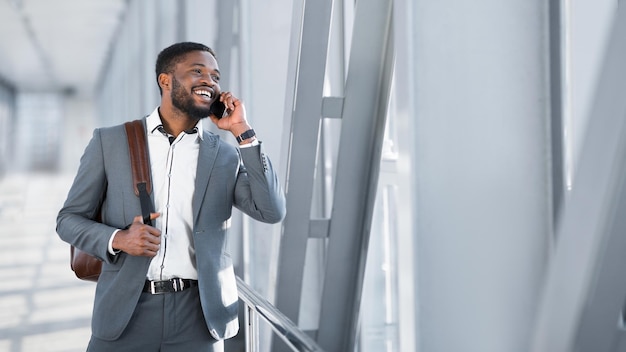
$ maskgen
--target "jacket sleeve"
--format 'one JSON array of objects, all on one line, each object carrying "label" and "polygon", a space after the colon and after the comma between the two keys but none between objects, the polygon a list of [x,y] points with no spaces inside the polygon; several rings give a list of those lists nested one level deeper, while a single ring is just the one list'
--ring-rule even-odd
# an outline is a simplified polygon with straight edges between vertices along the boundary
[{"label": "jacket sleeve", "polygon": [[108,254],[108,242],[115,228],[103,224],[95,220],[99,214],[106,193],[107,183],[100,130],[96,129],[81,158],[78,170],[65,202],[58,214],[56,231],[62,240],[100,259],[110,263],[114,261],[115,257]]},{"label": "jacket sleeve", "polygon": [[263,153],[262,144],[252,147],[239,149],[242,161],[238,175],[235,190],[235,206],[246,214],[259,221],[270,223],[276,223],[282,220],[286,215],[285,197],[276,173],[267,155]]}]

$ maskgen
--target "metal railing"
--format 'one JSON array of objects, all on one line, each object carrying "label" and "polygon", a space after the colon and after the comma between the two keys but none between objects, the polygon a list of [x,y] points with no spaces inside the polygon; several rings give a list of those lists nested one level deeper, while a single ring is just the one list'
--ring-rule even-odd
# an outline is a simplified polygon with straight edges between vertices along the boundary
[{"label": "metal railing", "polygon": [[272,329],[293,351],[302,352],[325,352],[318,344],[300,329],[288,318],[264,298],[251,288],[239,277],[237,277],[237,283],[240,300],[244,302],[246,306],[246,311],[245,315],[246,321],[246,352],[260,352],[259,347],[259,318],[262,318]]}]

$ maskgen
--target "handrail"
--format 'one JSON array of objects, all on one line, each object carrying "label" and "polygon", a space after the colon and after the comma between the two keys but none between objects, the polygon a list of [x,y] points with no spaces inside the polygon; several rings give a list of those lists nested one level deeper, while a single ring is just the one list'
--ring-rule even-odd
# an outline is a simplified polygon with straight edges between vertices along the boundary
[{"label": "handrail", "polygon": [[248,345],[246,351],[251,352],[258,352],[258,336],[257,316],[263,318],[280,338],[294,351],[301,352],[325,352],[311,337],[298,328],[294,323],[274,306],[245,283],[241,278],[237,276],[237,282],[239,297],[247,306],[247,313],[246,318],[250,320],[247,327],[250,331],[247,331],[246,340]]}]

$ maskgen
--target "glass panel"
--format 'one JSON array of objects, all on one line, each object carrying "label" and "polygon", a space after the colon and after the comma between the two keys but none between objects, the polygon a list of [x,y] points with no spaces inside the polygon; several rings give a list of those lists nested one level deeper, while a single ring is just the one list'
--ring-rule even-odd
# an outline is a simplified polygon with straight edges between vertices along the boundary
[{"label": "glass panel", "polygon": [[399,304],[398,281],[400,267],[398,261],[399,221],[397,216],[398,202],[398,181],[397,162],[398,158],[396,124],[394,110],[394,95],[392,90],[384,137],[383,148],[381,155],[381,171],[379,177],[379,182],[372,220],[372,224],[365,271],[361,305],[360,328],[357,346],[357,350],[361,352],[391,352],[400,351],[399,316],[398,308]]},{"label": "glass panel", "polygon": [[[360,313],[360,329],[358,333],[356,350],[361,352],[378,351],[412,351],[415,343],[415,299],[413,278],[415,270],[412,227],[415,220],[411,215],[413,202],[409,184],[415,172],[411,168],[409,147],[400,145],[401,140],[406,141],[411,134],[405,130],[411,116],[401,112],[398,90],[405,81],[397,79],[399,72],[395,72],[390,97],[381,156],[381,165],[375,206],[373,211],[372,222],[364,279]],[[398,307],[403,307],[401,312]]]},{"label": "glass panel", "polygon": [[398,316],[398,288],[397,283],[398,275],[397,250],[397,220],[396,216],[397,198],[397,186],[388,184],[380,186],[380,190],[375,207],[366,268],[361,309],[361,326],[359,352],[386,352],[399,351]]},{"label": "glass panel", "polygon": [[27,141],[18,151],[17,160],[19,169],[29,171],[56,171],[58,167],[60,146],[59,131],[57,127],[60,123],[63,112],[62,98],[58,95],[53,93],[22,93],[17,96],[18,125],[17,134],[20,141]]}]

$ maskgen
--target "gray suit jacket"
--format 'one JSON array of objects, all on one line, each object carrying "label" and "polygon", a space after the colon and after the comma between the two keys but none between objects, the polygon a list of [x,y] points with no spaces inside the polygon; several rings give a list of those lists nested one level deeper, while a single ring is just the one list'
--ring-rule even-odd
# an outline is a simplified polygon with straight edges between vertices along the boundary
[{"label": "gray suit jacket", "polygon": [[[108,241],[114,230],[130,224],[134,217],[141,214],[139,198],[134,194],[126,133],[122,124],[114,127],[96,129],[82,157],[78,171],[65,203],[57,218],[57,232],[63,240],[104,261],[101,275],[97,284],[92,321],[92,333],[99,338],[112,341],[119,337],[129,322],[142,290],[151,258],[132,256],[123,252],[113,256],[108,253]],[[217,340],[234,336],[238,330],[237,310],[238,306],[237,288],[231,258],[225,249],[227,233],[233,206],[255,219],[263,222],[274,223],[281,221],[286,213],[284,195],[270,161],[262,150],[262,145],[239,149],[222,141],[217,135],[204,131],[204,139],[200,141],[200,146],[194,196],[192,202],[194,220],[193,233],[202,307],[208,330]],[[102,224],[94,221],[99,203],[102,203]]]}]

